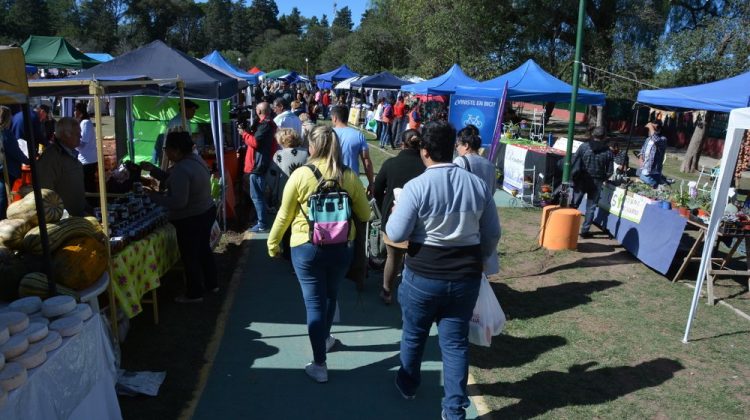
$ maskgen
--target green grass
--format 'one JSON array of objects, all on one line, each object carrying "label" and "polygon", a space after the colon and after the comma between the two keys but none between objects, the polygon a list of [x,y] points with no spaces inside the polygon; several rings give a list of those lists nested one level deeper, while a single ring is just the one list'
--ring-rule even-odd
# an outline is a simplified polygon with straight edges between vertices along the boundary
[{"label": "green grass", "polygon": [[750,323],[724,307],[708,307],[701,301],[689,344],[680,343],[693,291],[683,285],[671,283],[636,260],[614,242],[607,239],[580,243],[578,251],[553,252],[538,248],[537,237],[541,213],[535,210],[504,208],[499,210],[503,226],[503,236],[500,247],[502,274],[493,278],[493,287],[509,319],[504,334],[494,339],[491,349],[471,347],[471,371],[494,418],[525,418],[537,416],[544,418],[747,418],[750,413],[750,368],[746,360],[750,345]]}]

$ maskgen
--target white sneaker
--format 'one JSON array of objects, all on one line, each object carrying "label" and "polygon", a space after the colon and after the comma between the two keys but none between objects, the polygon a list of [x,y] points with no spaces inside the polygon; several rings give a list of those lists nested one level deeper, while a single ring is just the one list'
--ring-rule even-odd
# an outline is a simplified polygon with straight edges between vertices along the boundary
[{"label": "white sneaker", "polygon": [[330,335],[326,338],[325,344],[326,346],[326,353],[330,352],[339,340],[338,340],[334,337]]},{"label": "white sneaker", "polygon": [[313,361],[305,366],[305,371],[307,375],[315,381],[319,383],[326,383],[328,380],[327,366],[324,362],[321,366]]}]

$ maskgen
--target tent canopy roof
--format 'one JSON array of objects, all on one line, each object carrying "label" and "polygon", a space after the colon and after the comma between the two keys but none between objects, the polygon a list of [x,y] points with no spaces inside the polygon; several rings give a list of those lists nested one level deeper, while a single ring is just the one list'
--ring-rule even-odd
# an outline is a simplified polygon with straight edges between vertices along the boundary
[{"label": "tent canopy roof", "polygon": [[22,45],[26,63],[44,68],[69,68],[80,69],[93,67],[101,62],[89,57],[72,46],[62,37],[55,37],[31,35]]},{"label": "tent canopy roof", "polygon": [[351,87],[360,88],[358,87],[381,89],[399,89],[404,85],[410,84],[412,83],[399,78],[387,71],[385,71],[368,77],[366,77],[351,83]]},{"label": "tent canopy roof", "polygon": [[342,81],[360,75],[353,71],[345,64],[335,69],[326,73],[316,75],[315,77],[316,81],[320,87],[325,88],[331,88],[334,83]]},{"label": "tent canopy roof", "polygon": [[96,53],[88,52],[90,53],[85,53],[85,55],[91,58],[100,62],[104,62],[111,61],[114,57],[111,55],[107,53]]},{"label": "tent canopy roof", "polygon": [[347,90],[352,88],[351,84],[356,81],[364,78],[368,76],[355,76],[350,78],[346,79],[335,85],[334,89],[342,89]]},{"label": "tent canopy roof", "polygon": [[[572,86],[548,73],[535,62],[530,59],[514,70],[490,80],[472,85],[459,86],[456,93],[467,95],[495,97],[501,97],[506,81],[508,85],[508,92],[507,96],[508,100],[570,102]],[[603,105],[605,101],[605,94],[579,88],[577,98],[578,103],[592,105]]]},{"label": "tent canopy roof", "polygon": [[[136,50],[129,52],[110,61],[84,71],[72,78],[79,79],[91,79],[100,80],[104,78],[143,76],[155,79],[173,79],[178,78],[184,81],[185,97],[213,100],[230,98],[237,93],[238,83],[236,79],[227,75],[200,61],[168,46],[160,40],[156,40]],[[138,94],[145,95],[164,95],[163,89],[155,91],[150,87],[144,87],[143,91]]]},{"label": "tent canopy roof", "polygon": [[257,84],[258,80],[258,76],[241,70],[229,63],[218,51],[215,50],[200,60],[210,65],[230,76],[244,80],[251,84]]},{"label": "tent canopy roof", "polygon": [[638,93],[637,102],[658,106],[664,106],[670,108],[677,108],[706,110],[722,112],[729,112],[734,109],[750,106],[750,71],[727,79],[698,85],[666,89],[648,90],[642,90]]},{"label": "tent canopy roof", "polygon": [[270,79],[277,79],[281,77],[290,73],[290,70],[285,69],[281,68],[283,69],[277,69],[273,71],[269,72],[265,74],[265,78]]},{"label": "tent canopy roof", "polygon": [[120,76],[99,78],[95,80],[91,78],[87,79],[80,78],[46,79],[29,80],[28,84],[30,96],[63,96],[78,97],[91,95],[90,86],[94,83],[103,89],[103,93],[109,96],[129,96],[137,94],[148,88],[152,92],[160,92],[159,97],[172,91],[179,79],[152,79],[148,77],[134,75],[136,76]]},{"label": "tent canopy roof", "polygon": [[454,64],[446,73],[438,77],[421,82],[405,86],[402,90],[420,94],[426,94],[445,95],[455,93],[456,87],[460,85],[465,85],[469,86],[478,84],[479,82],[467,76],[462,70],[458,64]]}]

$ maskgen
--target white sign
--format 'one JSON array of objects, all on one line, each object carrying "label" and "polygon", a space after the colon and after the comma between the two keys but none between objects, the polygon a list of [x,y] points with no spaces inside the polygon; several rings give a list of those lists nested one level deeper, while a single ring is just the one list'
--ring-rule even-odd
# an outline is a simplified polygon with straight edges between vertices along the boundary
[{"label": "white sign", "polygon": [[519,192],[523,192],[524,172],[527,149],[512,145],[506,145],[503,167],[503,189],[511,194],[514,189]]},{"label": "white sign", "polygon": [[[559,150],[565,152],[567,151],[567,138],[558,138],[555,142],[553,146],[554,149]],[[576,153],[576,152],[578,148],[583,142],[574,139],[571,153]]]},{"label": "white sign", "polygon": [[631,221],[639,224],[645,209],[645,206],[652,202],[652,200],[644,196],[638,194],[626,195],[625,190],[621,188],[615,188],[611,197],[608,208],[602,203],[601,207],[605,207],[610,213],[621,218]]}]

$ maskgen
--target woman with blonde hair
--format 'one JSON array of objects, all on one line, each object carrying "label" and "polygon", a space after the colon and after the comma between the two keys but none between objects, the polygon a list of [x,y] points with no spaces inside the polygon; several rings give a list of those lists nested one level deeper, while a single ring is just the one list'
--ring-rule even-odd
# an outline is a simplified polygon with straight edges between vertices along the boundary
[{"label": "woman with blonde hair", "polygon": [[[306,374],[319,383],[328,382],[326,354],[338,341],[329,334],[335,311],[339,284],[347,272],[352,258],[352,250],[348,243],[325,245],[315,245],[310,242],[310,226],[307,219],[309,197],[316,192],[319,182],[313,170],[306,165],[292,173],[285,187],[280,208],[268,237],[267,243],[269,255],[275,258],[281,254],[281,239],[287,228],[291,225],[291,258],[302,292],[307,314],[308,334],[315,359],[305,367]],[[341,188],[347,192],[352,201],[353,216],[358,220],[363,221],[369,218],[370,210],[364,187],[356,174],[344,166],[338,138],[330,126],[318,126],[311,132],[309,146],[310,158],[308,162],[321,173],[323,180],[335,179]],[[351,228],[348,238],[350,243],[357,233]]]}]

